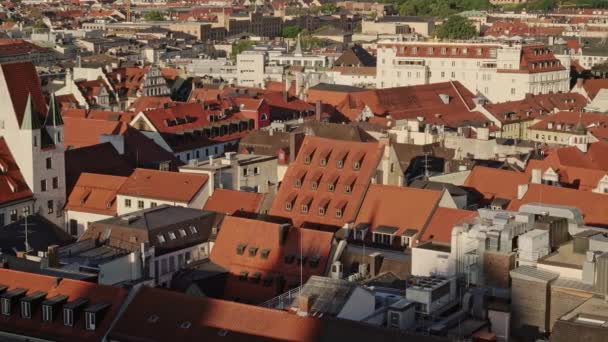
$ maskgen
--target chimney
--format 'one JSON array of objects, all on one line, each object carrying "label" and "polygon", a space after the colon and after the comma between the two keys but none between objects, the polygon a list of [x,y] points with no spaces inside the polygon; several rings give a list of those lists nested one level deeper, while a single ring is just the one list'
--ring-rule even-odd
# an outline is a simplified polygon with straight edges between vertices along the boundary
[{"label": "chimney", "polygon": [[290,83],[287,79],[285,82],[285,88],[283,92],[283,98],[284,102],[288,102],[289,97],[289,93]]},{"label": "chimney", "polygon": [[278,232],[279,244],[282,245],[284,244],[287,238],[287,236],[291,227],[291,225],[289,224],[280,224],[278,227]]},{"label": "chimney", "polygon": [[300,132],[297,133],[293,132],[291,134],[290,132],[289,145],[289,161],[292,162],[294,161],[301,145],[304,139],[304,133]]},{"label": "chimney", "polygon": [[313,295],[304,294],[300,294],[298,297],[298,315],[306,316],[311,312],[312,306],[314,302],[314,298]]},{"label": "chimney", "polygon": [[525,195],[528,189],[529,185],[527,184],[519,184],[517,190],[517,196],[518,200],[522,200]]},{"label": "chimney", "polygon": [[576,88],[581,88],[583,87],[584,79],[582,78],[577,78],[576,84]]},{"label": "chimney", "polygon": [[59,257],[58,252],[59,246],[57,245],[49,245],[47,249],[48,267],[58,267],[59,265]]},{"label": "chimney", "polygon": [[541,169],[533,169],[531,174],[531,178],[530,182],[534,184],[541,184],[542,180],[542,173]]},{"label": "chimney", "polygon": [[315,115],[316,121],[320,122],[321,120],[321,116],[322,108],[321,101],[317,101],[315,104]]},{"label": "chimney", "polygon": [[378,275],[382,264],[383,258],[382,254],[378,252],[375,252],[369,255],[370,259],[370,264],[369,262],[370,268],[370,276],[374,277],[374,276]]}]

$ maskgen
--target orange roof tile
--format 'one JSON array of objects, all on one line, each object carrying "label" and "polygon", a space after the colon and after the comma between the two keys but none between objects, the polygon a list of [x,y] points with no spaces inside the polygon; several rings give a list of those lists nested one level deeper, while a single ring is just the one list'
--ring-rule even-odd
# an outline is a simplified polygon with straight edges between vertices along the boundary
[{"label": "orange roof tile", "polygon": [[5,137],[0,137],[0,204],[5,204],[17,200],[29,198],[33,196],[33,194],[26,182],[4,138]]},{"label": "orange roof tile", "polygon": [[485,199],[492,199],[496,198],[509,199],[513,199],[517,197],[518,185],[530,183],[527,173],[491,168],[480,166],[475,166],[465,181],[464,186],[472,188],[483,194]]},{"label": "orange roof tile", "polygon": [[[399,236],[408,229],[414,229],[420,231],[425,227],[433,213],[436,209],[442,196],[442,191],[427,190],[414,188],[371,184],[367,192],[355,221],[357,223],[364,223],[371,224],[371,231],[380,226],[388,226],[398,228],[394,235]],[[404,210],[407,210],[408,215],[404,215]]]},{"label": "orange roof tile", "polygon": [[451,232],[454,225],[471,220],[473,218],[478,216],[478,212],[458,209],[446,208],[437,208],[437,209],[432,216],[430,221],[418,238],[420,243],[430,240],[437,242],[447,243],[451,243]]},{"label": "orange roof tile", "polygon": [[[303,228],[287,227],[286,235],[281,235],[280,224],[232,216],[227,216],[222,223],[214,246],[211,252],[210,259],[215,263],[228,269],[231,275],[228,279],[225,290],[226,297],[233,299],[237,297],[243,300],[258,303],[271,298],[294,285],[299,285],[301,273],[304,282],[312,275],[320,275],[324,273],[330,256],[333,238],[333,233]],[[265,275],[273,275],[273,284],[269,288],[261,283],[245,282],[237,278],[242,271],[253,272],[260,272]],[[285,256],[290,256],[297,258],[298,254],[306,257],[302,268],[297,260],[286,263]],[[287,288],[281,288],[280,284],[279,275],[284,279]],[[311,258],[318,258],[318,264],[314,266],[310,264]],[[244,248],[242,255],[238,254],[237,250],[240,245]],[[255,256],[251,256],[250,248],[257,248]],[[262,255],[265,250],[269,251],[265,258]]]},{"label": "orange roof tile", "polygon": [[203,174],[195,174],[176,172],[161,171],[137,168],[128,178],[123,184],[118,191],[118,195],[123,195],[180,202],[187,203],[191,201],[203,188],[207,182],[209,177]]},{"label": "orange roof tile", "polygon": [[[270,211],[271,215],[281,216],[291,218],[297,226],[304,222],[327,224],[341,226],[355,219],[368,187],[375,172],[383,152],[383,146],[376,142],[365,143],[327,139],[306,135],[295,161],[291,163],[286,173]],[[321,202],[326,203],[323,214],[319,209]],[[324,175],[316,182],[316,176],[319,171]],[[286,205],[287,200],[291,201],[292,208],[290,211]],[[308,205],[308,210],[304,213],[302,205]],[[311,198],[313,202],[305,203],[307,198]],[[359,164],[359,169],[355,169],[355,164]],[[320,157],[326,153],[328,158]]]},{"label": "orange roof tile", "polygon": [[94,283],[39,275],[0,268],[0,283],[9,286],[8,290],[19,288],[27,289],[27,296],[37,291],[46,292],[46,299],[59,295],[64,295],[68,296],[67,302],[71,302],[79,298],[84,298],[88,300],[87,307],[97,304],[108,304],[109,307],[103,316],[98,317],[95,331],[85,330],[85,323],[84,314],[81,312],[75,321],[75,327],[64,326],[62,318],[57,318],[51,323],[42,323],[42,310],[38,307],[32,311],[32,319],[22,318],[19,312],[13,314],[0,320],[0,331],[43,339],[66,341],[100,341],[109,329],[110,324],[117,315],[121,306],[126,298],[128,290],[124,288],[101,285]]},{"label": "orange roof tile", "polygon": [[82,173],[79,177],[72,191],[69,196],[65,209],[74,211],[91,213],[111,216],[115,216],[117,212],[116,194],[118,190],[128,177],[123,177],[99,174],[87,173]]},{"label": "orange roof tile", "polygon": [[541,203],[549,205],[554,205],[569,206],[578,208],[582,213],[584,222],[589,225],[602,226],[608,226],[608,197],[604,194],[561,187],[536,184],[530,184],[527,191],[521,200],[513,199],[508,207],[508,210],[518,210],[521,205],[532,203]]},{"label": "orange roof tile", "polygon": [[238,211],[242,211],[254,213],[258,213],[264,197],[264,194],[223,189],[215,189],[212,196],[208,199],[203,208],[205,210],[213,211],[231,215]]},{"label": "orange roof tile", "polygon": [[100,136],[106,134],[119,134],[124,132],[128,127],[127,123],[116,121],[98,120],[72,117],[70,116],[64,118],[64,144],[73,148],[76,148],[100,144]]}]

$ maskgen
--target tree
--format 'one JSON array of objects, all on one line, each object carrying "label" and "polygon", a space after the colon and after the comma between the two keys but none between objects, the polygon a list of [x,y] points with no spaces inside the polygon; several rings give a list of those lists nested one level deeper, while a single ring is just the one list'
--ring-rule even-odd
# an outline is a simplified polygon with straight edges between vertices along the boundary
[{"label": "tree", "polygon": [[147,13],[144,16],[144,20],[147,21],[163,21],[165,20],[163,12],[154,10],[154,11],[145,12]]},{"label": "tree", "polygon": [[325,3],[320,6],[320,12],[324,14],[332,14],[336,12],[337,10],[337,8],[335,4],[329,3]]},{"label": "tree", "polygon": [[440,26],[437,29],[435,33],[438,38],[445,39],[470,39],[478,35],[475,26],[469,21],[465,18],[461,16],[456,15],[452,15]]},{"label": "tree", "polygon": [[538,0],[527,5],[527,9],[531,10],[548,11],[553,9],[557,7],[557,0]]},{"label": "tree", "polygon": [[236,56],[246,50],[255,45],[255,42],[252,41],[247,39],[243,39],[233,44],[232,49],[232,57],[236,60]]},{"label": "tree", "polygon": [[40,19],[36,21],[35,21],[33,25],[31,26],[35,29],[39,30],[43,30],[48,29],[47,25],[41,20]]},{"label": "tree", "polygon": [[285,38],[295,38],[301,33],[303,29],[299,26],[295,25],[290,25],[284,27],[281,32],[281,36]]}]

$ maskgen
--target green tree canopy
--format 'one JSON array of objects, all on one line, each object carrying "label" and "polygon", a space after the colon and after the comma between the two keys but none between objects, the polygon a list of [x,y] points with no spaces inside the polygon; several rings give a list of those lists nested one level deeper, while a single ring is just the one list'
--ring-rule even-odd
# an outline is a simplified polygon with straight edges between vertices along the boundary
[{"label": "green tree canopy", "polygon": [[325,3],[320,6],[320,12],[324,14],[332,14],[336,12],[337,10],[337,8],[335,4],[329,3]]},{"label": "green tree canopy", "polygon": [[303,29],[299,26],[295,25],[290,25],[284,27],[281,32],[281,36],[285,38],[296,38],[300,33]]},{"label": "green tree canopy", "polygon": [[437,28],[436,33],[436,37],[443,39],[470,39],[478,35],[475,26],[469,21],[465,17],[454,15],[449,17],[442,25]]},{"label": "green tree canopy", "polygon": [[154,10],[156,11],[150,11],[145,13],[144,18],[145,21],[163,21],[165,20],[163,12]]},{"label": "green tree canopy", "polygon": [[246,50],[255,45],[255,42],[247,39],[243,40],[240,40],[232,45],[232,57],[236,59],[236,56]]}]

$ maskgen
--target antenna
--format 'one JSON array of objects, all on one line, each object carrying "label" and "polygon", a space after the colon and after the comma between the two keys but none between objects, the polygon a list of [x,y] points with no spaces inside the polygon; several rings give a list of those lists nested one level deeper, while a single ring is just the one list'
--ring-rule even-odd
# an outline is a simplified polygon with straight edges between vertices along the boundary
[{"label": "antenna", "polygon": [[[29,209],[28,207],[28,211],[24,217],[24,224],[21,225],[24,226],[25,236],[25,243],[24,241],[25,247],[25,252],[26,254],[30,252],[31,250],[29,243],[28,236],[28,223]],[[35,226],[35,224],[29,224],[29,226]]]}]

